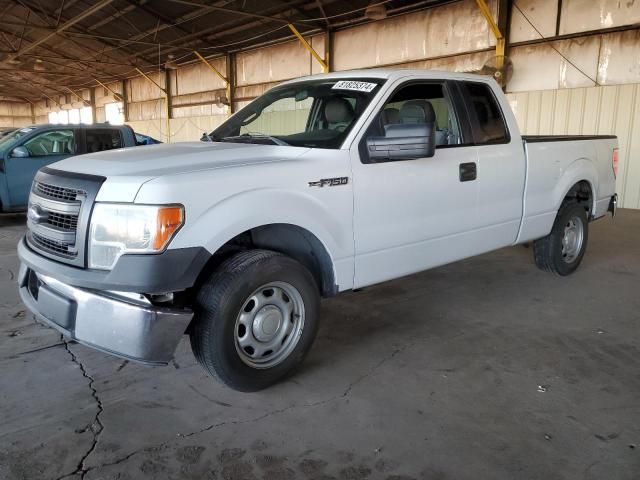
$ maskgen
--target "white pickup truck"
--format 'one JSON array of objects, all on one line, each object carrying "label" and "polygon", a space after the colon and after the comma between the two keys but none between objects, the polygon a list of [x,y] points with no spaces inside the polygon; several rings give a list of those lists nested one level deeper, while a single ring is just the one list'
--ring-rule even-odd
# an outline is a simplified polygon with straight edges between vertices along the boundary
[{"label": "white pickup truck", "polygon": [[39,319],[79,342],[125,358],[153,364],[167,364],[183,334],[188,333],[196,359],[212,375],[236,390],[255,391],[273,384],[299,364],[311,346],[318,327],[320,298],[403,276],[507,246],[533,241],[535,264],[546,271],[568,276],[580,265],[587,243],[589,222],[616,208],[617,139],[612,136],[574,137],[522,137],[505,96],[492,79],[468,74],[403,70],[363,70],[313,76],[286,82],[256,99],[199,142],[158,145],[77,156],[43,168],[35,178],[30,196],[26,234],[17,247],[22,262],[18,285],[24,303]]}]

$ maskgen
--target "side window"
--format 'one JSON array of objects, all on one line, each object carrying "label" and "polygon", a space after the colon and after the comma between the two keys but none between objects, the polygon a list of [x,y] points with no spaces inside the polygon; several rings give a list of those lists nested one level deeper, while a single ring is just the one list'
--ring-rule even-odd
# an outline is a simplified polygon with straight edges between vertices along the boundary
[{"label": "side window", "polygon": [[75,154],[76,148],[73,130],[54,130],[42,133],[25,142],[23,146],[27,149],[31,157],[38,157],[60,155],[66,155]]},{"label": "side window", "polygon": [[508,143],[509,139],[508,133],[501,110],[493,93],[489,85],[483,83],[463,82],[462,87],[466,92],[469,109],[474,140],[476,144]]},{"label": "side window", "polygon": [[454,145],[461,143],[460,131],[453,107],[444,85],[440,83],[413,83],[402,88],[393,94],[383,108],[379,118],[381,129],[381,133],[385,136],[395,128],[390,125],[404,124],[419,124],[424,123],[435,114],[436,132],[436,146]]},{"label": "side window", "polygon": [[111,129],[85,129],[86,147],[86,151],[90,153],[119,148],[123,146],[121,133],[119,130]]}]

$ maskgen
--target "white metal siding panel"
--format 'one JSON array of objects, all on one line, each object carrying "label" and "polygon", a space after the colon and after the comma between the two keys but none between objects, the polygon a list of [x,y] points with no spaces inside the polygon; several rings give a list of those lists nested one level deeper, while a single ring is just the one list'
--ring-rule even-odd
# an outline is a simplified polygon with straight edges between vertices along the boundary
[{"label": "white metal siding panel", "polygon": [[[336,70],[343,70],[407,62],[479,50],[495,45],[495,40],[475,1],[466,0],[408,15],[403,15],[364,25],[337,31],[334,36],[333,62]],[[491,11],[496,12],[496,0],[488,1]]]},{"label": "white metal siding panel", "polygon": [[[555,36],[556,30],[556,20],[558,5],[558,0],[518,0],[517,5],[527,18],[516,8],[512,9],[510,32],[509,42],[518,42],[530,40],[536,40],[540,38],[539,31],[545,38]],[[535,29],[530,24],[527,19],[534,25]]]},{"label": "white metal siding panel", "polygon": [[560,34],[567,34],[592,30],[608,28],[636,23],[640,21],[640,7],[636,1],[630,0],[623,1],[617,0],[563,0],[562,5],[562,12],[560,26]]},{"label": "white metal siding panel", "polygon": [[511,93],[507,95],[523,134],[551,134],[555,135],[570,134],[590,135],[595,134],[614,134],[618,136],[619,148],[619,170],[616,185],[616,190],[620,196],[620,205],[625,208],[640,209],[640,84],[624,85]]}]

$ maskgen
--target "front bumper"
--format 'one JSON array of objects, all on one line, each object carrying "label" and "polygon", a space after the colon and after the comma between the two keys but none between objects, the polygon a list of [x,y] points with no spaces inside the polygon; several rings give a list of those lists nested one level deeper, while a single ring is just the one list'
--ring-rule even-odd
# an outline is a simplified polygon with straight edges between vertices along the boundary
[{"label": "front bumper", "polygon": [[23,302],[40,320],[59,331],[64,335],[96,349],[128,359],[149,364],[167,364],[172,358],[175,350],[194,314],[188,309],[172,309],[153,305],[142,298],[138,300],[132,295],[124,295],[114,292],[89,290],[72,286],[37,272],[23,263],[20,268],[19,279],[19,291]]}]

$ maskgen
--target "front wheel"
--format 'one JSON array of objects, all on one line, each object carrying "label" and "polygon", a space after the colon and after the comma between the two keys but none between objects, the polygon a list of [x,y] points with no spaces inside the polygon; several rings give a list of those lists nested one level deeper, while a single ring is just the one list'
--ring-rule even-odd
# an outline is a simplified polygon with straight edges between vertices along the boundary
[{"label": "front wheel", "polygon": [[225,261],[204,284],[197,294],[196,313],[190,335],[192,349],[199,363],[213,376],[235,390],[244,391],[256,391],[268,387],[285,376],[300,363],[310,348],[317,332],[319,308],[319,291],[313,276],[303,265],[291,258],[276,252],[261,250],[249,250],[238,254]]},{"label": "front wheel", "polygon": [[550,234],[543,238],[536,240],[533,245],[534,256],[537,267],[543,270],[565,276],[574,272],[581,262],[586,249],[588,237],[588,220],[587,213],[583,206],[573,203],[565,203],[559,211]]}]

